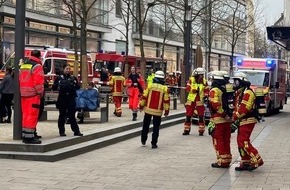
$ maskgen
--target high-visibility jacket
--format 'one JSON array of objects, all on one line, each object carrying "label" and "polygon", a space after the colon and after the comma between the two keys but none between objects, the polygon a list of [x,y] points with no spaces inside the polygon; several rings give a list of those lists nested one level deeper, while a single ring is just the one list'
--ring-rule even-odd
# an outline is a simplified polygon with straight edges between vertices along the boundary
[{"label": "high-visibility jacket", "polygon": [[169,113],[170,105],[170,99],[168,90],[167,86],[158,83],[154,83],[154,82],[150,84],[149,84],[147,88],[145,90],[140,101],[140,106],[138,106],[142,109],[144,106],[144,112],[148,114],[158,116],[162,116],[163,110],[165,110],[165,112]]},{"label": "high-visibility jacket", "polygon": [[37,95],[41,95],[42,96],[44,92],[44,74],[40,59],[37,58],[32,56],[32,57],[28,58],[30,59],[24,63],[20,66],[19,77],[20,93],[22,97],[32,97]]},{"label": "high-visibility jacket", "polygon": [[209,100],[211,115],[211,119],[215,124],[222,123],[230,122],[229,118],[227,119],[225,118],[226,114],[225,110],[223,108],[223,103],[222,98],[223,94],[222,90],[216,87],[214,87],[210,90],[209,95]]},{"label": "high-visibility jacket", "polygon": [[255,95],[253,91],[249,89],[241,88],[240,89],[236,91],[235,102],[235,110],[233,116],[233,120],[240,120],[240,125],[250,124],[253,123],[257,123],[257,121],[254,114],[255,99]]},{"label": "high-visibility jacket", "polygon": [[146,83],[147,81],[147,85],[149,85],[149,83],[152,83],[155,76],[154,72],[153,74],[152,72],[147,78]]},{"label": "high-visibility jacket", "polygon": [[[205,78],[203,79],[202,83],[197,83],[194,77],[190,77],[187,84],[186,89],[186,90],[188,93],[187,101],[194,102],[198,93],[198,96],[199,94],[200,100],[203,100],[204,96],[208,96],[209,91],[209,87]],[[197,102],[197,106],[201,106],[204,104],[201,101]]]},{"label": "high-visibility jacket", "polygon": [[110,79],[109,84],[112,88],[112,96],[123,96],[123,91],[125,83],[125,78],[123,76],[115,75],[117,76],[112,76]]}]

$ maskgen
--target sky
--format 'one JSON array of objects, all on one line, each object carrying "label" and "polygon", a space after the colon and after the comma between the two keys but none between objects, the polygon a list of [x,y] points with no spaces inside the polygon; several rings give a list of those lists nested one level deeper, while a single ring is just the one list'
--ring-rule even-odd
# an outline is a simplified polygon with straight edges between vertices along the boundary
[{"label": "sky", "polygon": [[284,8],[284,0],[255,0],[258,1],[260,5],[258,6],[263,8],[263,14],[266,21],[266,25],[268,25],[269,26],[274,24],[280,17],[282,12],[283,12]]}]

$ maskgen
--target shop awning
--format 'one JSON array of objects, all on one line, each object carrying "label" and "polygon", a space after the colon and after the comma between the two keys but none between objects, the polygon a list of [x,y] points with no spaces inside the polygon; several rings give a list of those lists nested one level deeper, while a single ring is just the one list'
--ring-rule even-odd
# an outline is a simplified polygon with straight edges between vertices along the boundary
[{"label": "shop awning", "polygon": [[270,26],[272,27],[267,27],[267,33],[268,39],[272,41],[281,46],[287,50],[290,51],[290,27],[280,26]]}]

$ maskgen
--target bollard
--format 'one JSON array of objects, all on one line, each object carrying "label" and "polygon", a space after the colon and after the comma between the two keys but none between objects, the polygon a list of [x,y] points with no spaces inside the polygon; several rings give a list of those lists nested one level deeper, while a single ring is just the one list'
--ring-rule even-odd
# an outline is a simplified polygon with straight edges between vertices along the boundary
[{"label": "bollard", "polygon": [[174,95],[173,100],[173,110],[177,110],[177,97],[178,96]]}]

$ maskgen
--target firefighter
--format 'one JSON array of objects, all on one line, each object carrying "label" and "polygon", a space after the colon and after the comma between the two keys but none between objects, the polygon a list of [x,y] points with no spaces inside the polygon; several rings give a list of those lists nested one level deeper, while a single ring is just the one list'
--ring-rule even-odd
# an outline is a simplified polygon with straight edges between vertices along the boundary
[{"label": "firefighter", "polygon": [[159,127],[161,123],[161,117],[164,109],[165,111],[164,116],[168,116],[169,112],[170,104],[170,100],[167,86],[164,85],[164,72],[162,71],[157,71],[153,80],[153,83],[150,83],[144,92],[142,97],[140,101],[140,111],[144,109],[145,115],[144,115],[142,132],[141,135],[141,141],[142,145],[145,145],[148,137],[149,128],[152,116],[153,118],[153,129],[151,145],[152,145],[152,149],[154,149],[158,147],[157,145],[159,133]]},{"label": "firefighter", "polygon": [[44,92],[44,74],[41,61],[40,59],[41,55],[40,51],[36,50],[32,50],[30,59],[24,63],[20,67],[19,77],[20,93],[21,97],[22,117],[22,132],[23,134],[22,139],[23,143],[32,144],[41,144],[41,141],[35,137],[36,127],[38,121],[38,117],[40,108],[40,102]]},{"label": "firefighter", "polygon": [[121,102],[122,102],[123,94],[123,90],[125,83],[125,78],[122,76],[121,69],[120,67],[115,67],[113,75],[110,79],[109,84],[111,86],[112,90],[112,95],[115,106],[114,115],[118,116],[116,117],[121,117],[122,113]]},{"label": "firefighter", "polygon": [[212,81],[211,89],[209,93],[209,107],[211,114],[211,118],[210,123],[208,126],[209,130],[209,134],[212,136],[212,140],[214,148],[216,153],[217,161],[211,164],[212,167],[217,168],[228,168],[232,160],[231,150],[230,149],[231,127],[231,117],[230,110],[227,99],[227,95],[226,86],[227,82],[224,77],[224,73],[221,71],[212,71],[210,77]]},{"label": "firefighter", "polygon": [[241,161],[239,166],[234,169],[237,171],[247,170],[251,171],[263,165],[263,161],[257,150],[252,146],[250,139],[251,134],[257,121],[255,117],[255,97],[256,99],[254,92],[250,88],[251,83],[249,82],[245,73],[241,72],[236,72],[233,78],[234,82],[234,88],[236,92],[235,99],[235,110],[232,119],[232,121],[239,124],[237,138],[238,149],[241,157]]},{"label": "firefighter", "polygon": [[131,72],[125,82],[127,87],[128,92],[127,92],[129,99],[129,109],[131,109],[133,118],[132,121],[136,121],[137,120],[137,116],[139,100],[139,96],[140,94],[142,95],[144,87],[144,81],[141,75],[136,72],[136,67],[132,66],[131,68]]},{"label": "firefighter", "polygon": [[154,69],[151,69],[149,74],[146,80],[147,84],[148,87],[149,83],[152,83],[155,76],[155,74]]},{"label": "firefighter", "polygon": [[204,103],[203,101],[208,97],[209,89],[209,87],[205,78],[204,79],[205,70],[202,68],[197,68],[192,72],[192,76],[189,79],[187,83],[186,90],[188,93],[187,102],[185,103],[186,111],[186,119],[184,125],[184,130],[183,135],[189,135],[191,128],[191,118],[193,115],[195,110],[197,111],[198,119],[198,123],[199,127],[198,131],[200,136],[203,136],[204,130],[205,132],[204,118],[204,114],[205,110]]},{"label": "firefighter", "polygon": [[77,79],[75,76],[71,75],[70,70],[70,66],[65,64],[63,67],[64,70],[62,74],[56,78],[52,87],[53,90],[57,90],[60,92],[59,93],[56,106],[59,111],[58,123],[59,133],[60,136],[66,136],[65,131],[65,124],[66,116],[68,117],[70,122],[71,128],[74,133],[74,136],[84,136],[82,135],[84,134],[80,133],[79,127],[76,121],[75,115],[76,111],[76,97],[77,95],[76,90],[80,89]]}]

